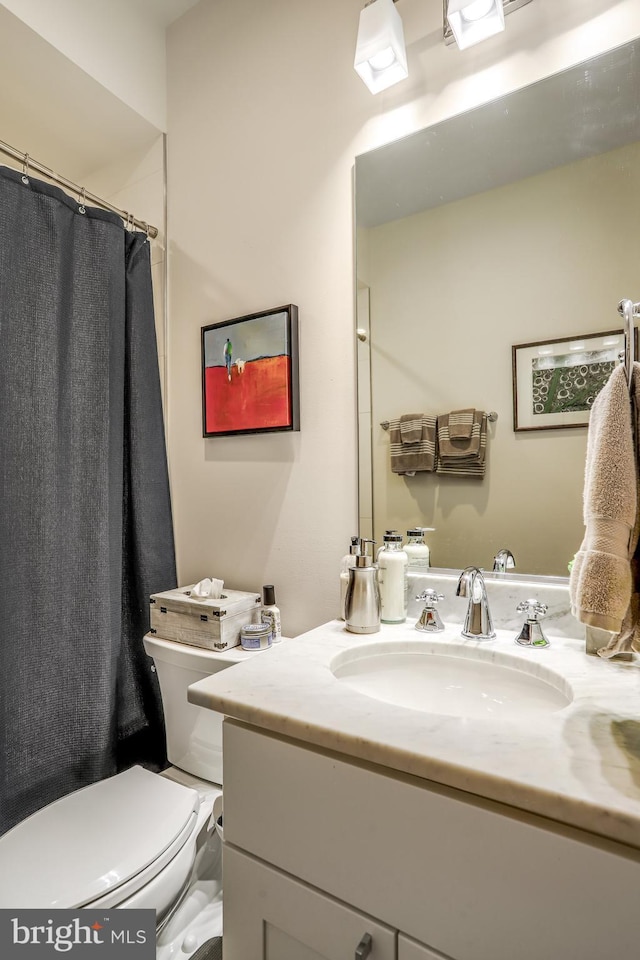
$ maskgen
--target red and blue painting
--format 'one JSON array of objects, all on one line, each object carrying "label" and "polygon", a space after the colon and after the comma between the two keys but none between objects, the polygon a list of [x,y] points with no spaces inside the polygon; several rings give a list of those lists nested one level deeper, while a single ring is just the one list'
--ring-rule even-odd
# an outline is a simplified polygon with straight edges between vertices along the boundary
[{"label": "red and blue painting", "polygon": [[298,349],[298,311],[296,305],[291,304],[202,327],[203,437],[299,430]]}]

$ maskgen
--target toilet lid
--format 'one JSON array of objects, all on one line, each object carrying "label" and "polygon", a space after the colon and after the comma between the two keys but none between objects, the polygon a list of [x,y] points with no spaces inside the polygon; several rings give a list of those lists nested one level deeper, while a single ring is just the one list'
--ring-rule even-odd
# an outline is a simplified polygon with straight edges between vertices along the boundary
[{"label": "toilet lid", "polygon": [[150,866],[156,861],[168,862],[181,848],[195,825],[199,803],[197,792],[139,767],[134,767],[115,776],[91,785],[66,796],[35,813],[0,838],[0,907],[23,908],[76,908],[100,898],[126,883],[138,874],[148,876]]}]

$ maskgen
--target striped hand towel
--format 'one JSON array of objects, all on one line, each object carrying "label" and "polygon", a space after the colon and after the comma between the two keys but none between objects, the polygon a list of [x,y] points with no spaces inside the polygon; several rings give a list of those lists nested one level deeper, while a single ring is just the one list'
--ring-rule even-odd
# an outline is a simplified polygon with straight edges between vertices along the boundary
[{"label": "striped hand towel", "polygon": [[436,466],[436,473],[451,475],[484,477],[486,466],[487,420],[487,414],[475,409],[473,416],[471,435],[468,439],[451,439],[449,425],[451,413],[437,418],[437,444],[438,448]]},{"label": "striped hand towel", "polygon": [[423,429],[423,419],[422,414],[405,414],[400,417],[400,428],[401,442],[405,445],[411,446],[421,442]]},{"label": "striped hand towel", "polygon": [[448,416],[448,431],[450,440],[468,440],[471,438],[475,420],[474,415],[476,411],[472,408],[467,408],[461,410],[451,411]]},{"label": "striped hand towel", "polygon": [[[391,471],[397,474],[411,476],[420,471],[434,472],[436,460],[436,416],[421,414],[409,414],[389,421],[390,459]],[[410,423],[415,424],[411,430],[417,431],[419,423],[420,436],[417,440],[409,443],[403,442],[402,423]]]}]

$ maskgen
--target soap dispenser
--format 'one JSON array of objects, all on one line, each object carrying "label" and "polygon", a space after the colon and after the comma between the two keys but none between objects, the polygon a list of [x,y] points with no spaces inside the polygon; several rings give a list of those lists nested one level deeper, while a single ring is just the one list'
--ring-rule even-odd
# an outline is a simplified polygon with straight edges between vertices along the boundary
[{"label": "soap dispenser", "polygon": [[349,553],[342,558],[340,577],[340,594],[339,619],[345,620],[345,606],[346,594],[349,581],[349,572],[351,568],[355,566],[357,556],[361,553],[360,538],[354,535],[351,539],[351,544],[349,549]]},{"label": "soap dispenser", "polygon": [[373,565],[372,558],[366,554],[366,545],[375,541],[359,538],[359,544],[360,552],[355,555],[355,565],[349,569],[349,582],[347,588],[345,600],[345,615],[346,629],[351,632],[361,634],[377,633],[380,629],[380,595],[377,578],[377,568]]}]

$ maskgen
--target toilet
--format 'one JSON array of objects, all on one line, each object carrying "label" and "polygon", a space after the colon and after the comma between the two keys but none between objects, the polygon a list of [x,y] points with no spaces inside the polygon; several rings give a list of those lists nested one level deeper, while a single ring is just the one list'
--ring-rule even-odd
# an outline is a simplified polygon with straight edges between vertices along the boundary
[{"label": "toilet", "polygon": [[[172,926],[183,957],[189,956],[203,940],[193,916],[210,937],[212,920],[203,915],[210,904],[221,926],[221,844],[215,824],[221,809],[222,759],[222,716],[187,702],[187,686],[234,664],[233,649],[223,658],[219,653],[146,635],[144,649],[153,658],[160,686],[165,717],[168,759],[172,766],[158,775],[138,766],[72,793],[39,810],[0,838],[0,908],[155,908],[160,943]],[[181,924],[178,915],[189,894],[190,884],[197,887],[197,904],[183,910],[188,920]],[[10,870],[1,869],[3,863],[12,865]]]}]

